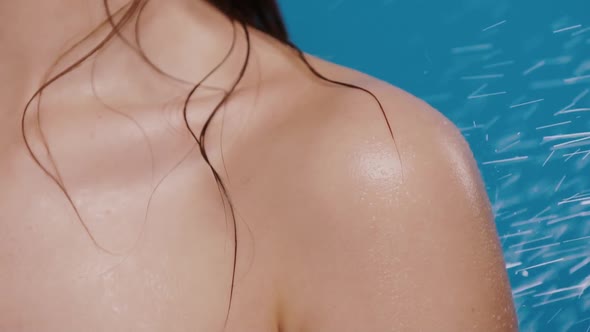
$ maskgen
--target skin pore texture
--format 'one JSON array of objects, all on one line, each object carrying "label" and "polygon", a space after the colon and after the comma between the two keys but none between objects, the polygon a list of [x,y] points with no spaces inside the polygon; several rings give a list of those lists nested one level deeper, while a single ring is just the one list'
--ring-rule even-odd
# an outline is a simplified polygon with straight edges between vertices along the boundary
[{"label": "skin pore texture", "polygon": [[[225,63],[194,94],[187,111],[190,127],[198,133],[212,110],[236,79],[247,55],[246,33],[203,0],[150,0],[139,21],[141,47],[150,60],[167,75],[157,72],[118,37],[77,68],[48,87],[26,112],[25,135],[42,168],[33,161],[20,133],[24,105],[43,82],[83,56],[110,32],[107,25],[55,63],[62,54],[106,19],[102,0],[0,0],[0,272],[0,331],[221,331],[226,315],[233,261],[233,231],[228,204],[224,205],[216,183],[182,117],[182,106],[193,85],[204,77],[228,54],[235,34],[235,47]],[[308,55],[313,67],[328,78],[368,88],[381,100],[396,140],[394,144],[376,101],[368,93],[324,82],[313,75],[289,48],[250,27],[251,53],[245,76],[208,128],[206,144],[209,158],[226,185],[236,213],[238,239],[236,280],[226,332],[266,332],[517,331],[517,326],[508,280],[488,198],[472,154],[458,129],[440,113],[407,92],[363,74]],[[127,24],[120,33],[135,46],[133,24]],[[128,2],[120,0],[107,2],[113,14]],[[80,216],[58,186],[43,168],[66,189]]]}]

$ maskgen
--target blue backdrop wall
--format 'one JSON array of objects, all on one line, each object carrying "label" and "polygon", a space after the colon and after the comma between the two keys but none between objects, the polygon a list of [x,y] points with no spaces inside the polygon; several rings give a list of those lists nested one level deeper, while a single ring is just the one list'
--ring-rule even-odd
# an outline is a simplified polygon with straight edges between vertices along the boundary
[{"label": "blue backdrop wall", "polygon": [[304,51],[334,62],[363,71],[400,87],[425,100],[443,113],[459,127],[471,146],[483,176],[494,211],[522,331],[590,331],[590,247],[590,0],[537,1],[481,0],[448,1],[430,0],[279,0],[293,39]]}]

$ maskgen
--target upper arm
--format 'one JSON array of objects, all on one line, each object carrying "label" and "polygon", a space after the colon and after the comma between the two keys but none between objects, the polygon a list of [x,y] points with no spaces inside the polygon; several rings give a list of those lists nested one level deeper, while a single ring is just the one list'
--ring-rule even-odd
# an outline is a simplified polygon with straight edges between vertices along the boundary
[{"label": "upper arm", "polygon": [[[289,236],[284,243],[286,263],[284,282],[283,320],[287,331],[320,331],[327,332],[380,331],[515,331],[517,327],[510,289],[488,199],[478,169],[468,145],[456,127],[438,112],[420,100],[395,89],[395,96],[380,94],[395,137],[395,146],[378,111],[343,111],[343,116],[333,122],[328,123],[314,146],[313,157],[303,168],[298,190],[306,193],[290,201],[301,209],[289,230]],[[367,108],[375,106],[367,101]],[[403,180],[400,171],[403,166]]]}]

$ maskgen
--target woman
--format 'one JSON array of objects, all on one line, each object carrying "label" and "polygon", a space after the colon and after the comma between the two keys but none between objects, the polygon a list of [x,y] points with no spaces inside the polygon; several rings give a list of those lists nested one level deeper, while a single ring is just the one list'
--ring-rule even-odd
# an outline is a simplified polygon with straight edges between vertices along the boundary
[{"label": "woman", "polygon": [[300,53],[289,42],[274,1],[134,0],[8,0],[0,2],[0,103],[0,295],[0,331],[341,331],[515,331],[517,326],[490,205],[470,149],[455,126],[430,106],[404,91],[357,72]]}]

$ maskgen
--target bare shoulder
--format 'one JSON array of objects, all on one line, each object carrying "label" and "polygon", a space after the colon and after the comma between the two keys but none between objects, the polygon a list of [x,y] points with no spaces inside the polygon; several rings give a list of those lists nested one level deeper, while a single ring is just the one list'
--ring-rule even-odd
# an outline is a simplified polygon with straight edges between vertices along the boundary
[{"label": "bare shoulder", "polygon": [[353,71],[313,59],[312,64],[327,77],[363,88],[348,88],[319,82],[310,93],[306,109],[292,113],[270,144],[265,145],[265,164],[271,166],[264,167],[266,215],[280,221],[279,238],[281,299],[279,313],[284,331],[380,331],[393,330],[416,331],[428,330],[447,331],[516,331],[516,324],[509,285],[488,199],[470,148],[458,129],[442,114],[420,99],[396,87]]},{"label": "bare shoulder", "polygon": [[338,185],[353,181],[356,186],[387,186],[389,194],[413,191],[421,192],[436,190],[438,184],[444,184],[443,188],[448,191],[450,185],[468,194],[473,203],[481,203],[489,211],[478,211],[482,213],[490,213],[484,187],[470,147],[457,127],[439,111],[410,93],[390,84],[356,71],[311,57],[313,66],[328,78],[354,86],[350,87],[316,80],[317,87],[312,88],[306,97],[309,102],[302,108],[293,109],[272,144],[282,146],[276,151],[286,151],[298,160],[298,170],[289,169],[292,178],[302,177],[311,179],[309,190],[320,191],[331,181]]}]

